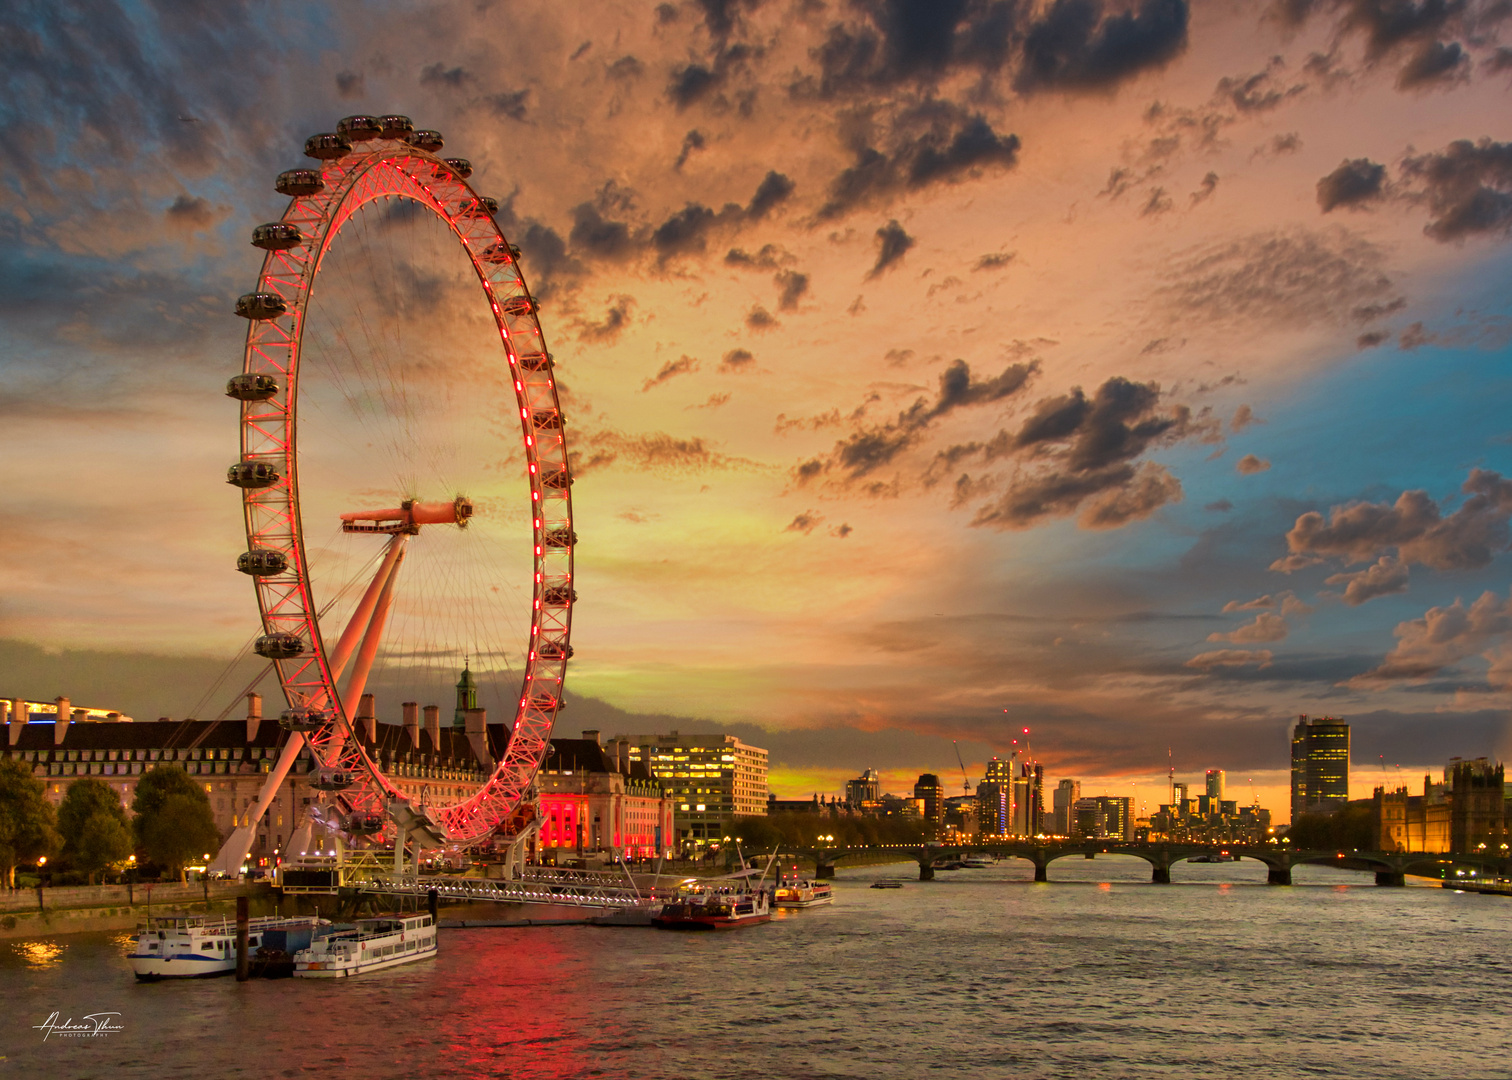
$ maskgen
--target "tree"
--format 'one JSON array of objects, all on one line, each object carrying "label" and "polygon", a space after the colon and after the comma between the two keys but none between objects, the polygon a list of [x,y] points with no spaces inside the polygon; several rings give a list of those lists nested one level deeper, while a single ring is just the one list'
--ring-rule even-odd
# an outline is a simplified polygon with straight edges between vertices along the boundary
[{"label": "tree", "polygon": [[201,793],[198,799],[186,794],[173,794],[148,818],[141,831],[145,853],[153,861],[166,867],[183,881],[185,877],[184,867],[191,860],[216,849],[220,843],[220,835],[214,823],[207,801]]},{"label": "tree", "polygon": [[63,844],[62,854],[75,864],[75,868],[88,874],[90,884],[94,884],[95,875],[111,864],[126,859],[131,853],[133,847],[129,821],[118,796],[108,784],[98,778],[84,777],[72,782],[57,812],[57,821]]},{"label": "tree", "polygon": [[45,797],[45,784],[32,776],[30,766],[18,760],[0,758],[0,867],[4,872],[7,887],[14,888],[16,866],[50,854],[57,848],[59,839],[55,824],[55,809]]},{"label": "tree", "polygon": [[138,782],[133,803],[134,818],[132,823],[138,849],[150,859],[169,868],[183,880],[185,864],[192,858],[218,849],[220,839],[205,792],[182,768],[164,763],[145,773]]}]

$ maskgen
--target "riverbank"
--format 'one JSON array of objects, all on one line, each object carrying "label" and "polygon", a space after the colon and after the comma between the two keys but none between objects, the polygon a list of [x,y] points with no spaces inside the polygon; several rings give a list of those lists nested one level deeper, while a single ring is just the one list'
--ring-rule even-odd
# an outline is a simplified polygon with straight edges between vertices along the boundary
[{"label": "riverbank", "polygon": [[0,891],[0,939],[46,936],[87,932],[134,929],[154,911],[160,914],[171,911],[201,914],[233,913],[237,896],[249,896],[256,907],[272,907],[274,894],[267,883],[244,884],[239,882],[198,882],[188,884],[170,883],[88,886]]}]

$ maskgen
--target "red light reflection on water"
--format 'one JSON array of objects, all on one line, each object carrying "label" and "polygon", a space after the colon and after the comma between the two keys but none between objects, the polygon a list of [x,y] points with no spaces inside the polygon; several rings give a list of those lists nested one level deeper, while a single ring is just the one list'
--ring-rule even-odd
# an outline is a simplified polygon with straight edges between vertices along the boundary
[{"label": "red light reflection on water", "polygon": [[436,968],[434,986],[433,1037],[427,1040],[436,1054],[436,1075],[494,1078],[506,1074],[513,1080],[555,1080],[587,1074],[603,1065],[603,1054],[634,1044],[640,1060],[656,1051],[643,1040],[643,1031],[628,1025],[610,977],[592,960],[595,953],[612,943],[613,933],[592,927],[447,930],[441,944],[448,956]]},{"label": "red light reflection on water", "polygon": [[1112,889],[1112,884],[1109,882],[1103,882],[1098,885],[1099,891],[1110,892]]}]

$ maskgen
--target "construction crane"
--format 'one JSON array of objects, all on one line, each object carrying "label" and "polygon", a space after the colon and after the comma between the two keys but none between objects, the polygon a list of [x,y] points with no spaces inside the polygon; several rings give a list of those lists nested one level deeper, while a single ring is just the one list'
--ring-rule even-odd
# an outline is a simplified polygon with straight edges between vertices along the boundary
[{"label": "construction crane", "polygon": [[955,748],[963,777],[963,793],[968,796],[971,794],[969,780],[965,766],[956,740],[953,740],[953,747]]}]

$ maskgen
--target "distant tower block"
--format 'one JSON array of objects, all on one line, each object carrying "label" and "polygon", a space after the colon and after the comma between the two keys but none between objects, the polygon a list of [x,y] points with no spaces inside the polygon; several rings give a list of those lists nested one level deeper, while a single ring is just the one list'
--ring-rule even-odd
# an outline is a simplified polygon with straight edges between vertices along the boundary
[{"label": "distant tower block", "polygon": [[356,722],[362,725],[370,742],[376,742],[377,736],[377,725],[374,693],[364,693],[360,699]]},{"label": "distant tower block", "polygon": [[247,703],[246,726],[247,740],[249,744],[254,743],[262,721],[262,696],[254,691],[247,694]]},{"label": "distant tower block", "polygon": [[1209,769],[1206,773],[1206,782],[1205,793],[1211,801],[1215,803],[1224,799],[1225,795],[1225,771],[1220,769]]}]

